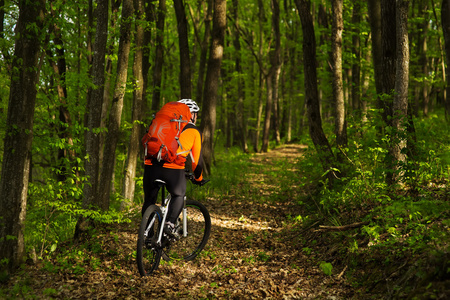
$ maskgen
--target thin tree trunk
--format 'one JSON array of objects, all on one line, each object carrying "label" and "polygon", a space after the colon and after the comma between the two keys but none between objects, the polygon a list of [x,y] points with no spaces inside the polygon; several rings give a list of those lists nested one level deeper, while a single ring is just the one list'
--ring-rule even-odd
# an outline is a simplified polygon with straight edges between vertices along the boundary
[{"label": "thin tree trunk", "polygon": [[[240,52],[241,50],[240,38],[238,33],[236,33],[233,42],[234,47],[236,52],[235,65],[235,70],[239,78],[238,81],[237,94],[237,108],[235,112],[236,122],[238,134],[237,134],[240,144],[241,148],[243,152],[248,152],[246,129],[244,101],[244,80],[239,79],[243,75],[242,73],[241,58]],[[236,24],[236,28],[239,27],[239,21],[238,0],[232,0],[232,16]]]},{"label": "thin tree trunk", "polygon": [[223,56],[224,46],[224,40],[226,25],[226,0],[216,0],[214,4],[213,27],[211,45],[205,84],[204,97],[204,105],[201,128],[202,128],[204,139],[203,153],[205,162],[206,174],[210,174],[212,164],[214,135],[216,122],[216,102],[220,73],[221,64]]},{"label": "thin tree trunk", "polygon": [[441,19],[444,39],[445,49],[445,57],[447,65],[446,72],[446,101],[445,106],[446,110],[446,117],[447,121],[450,121],[450,63],[450,0],[442,0]]},{"label": "thin tree trunk", "polygon": [[179,79],[180,83],[180,99],[191,98],[191,76],[190,55],[188,38],[188,34],[186,14],[184,5],[182,0],[174,0],[174,6],[177,20],[177,24],[179,39],[180,63],[180,75]]},{"label": "thin tree trunk", "polygon": [[106,212],[109,208],[111,188],[113,184],[113,178],[115,162],[116,157],[115,153],[120,134],[120,125],[127,78],[128,64],[128,60],[131,44],[131,30],[133,11],[133,0],[124,0],[122,8],[122,20],[120,31],[120,37],[118,53],[117,74],[112,104],[109,116],[108,126],[108,130],[105,137],[104,153],[103,157],[100,181],[99,197],[101,197],[101,209]]},{"label": "thin tree trunk", "polygon": [[[321,0],[318,9],[318,13],[317,22],[320,29],[319,32],[319,48],[324,49],[329,49],[329,45],[331,45],[331,35],[329,21],[329,14],[325,5],[325,1]],[[324,102],[323,99],[325,92],[328,88],[327,86],[332,79],[328,78],[331,73],[329,60],[325,59],[323,52],[322,57],[318,62],[318,69],[329,70],[329,72],[323,72],[324,75],[318,77],[318,90],[319,104],[320,114],[323,111],[322,106]],[[330,119],[329,115],[332,109],[326,109],[323,118],[326,119]]]},{"label": "thin tree trunk", "polygon": [[281,117],[282,109],[280,98],[280,93],[279,88],[280,82],[281,66],[281,62],[280,53],[278,53],[278,60],[277,65],[273,79],[273,87],[272,91],[273,105],[273,117],[274,121],[273,124],[276,144],[278,145],[281,143],[280,122]]},{"label": "thin tree trunk", "polygon": [[15,50],[12,62],[12,69],[6,126],[0,188],[0,205],[1,209],[0,216],[0,257],[8,264],[1,267],[8,272],[12,272],[23,263],[25,251],[24,231],[26,212],[28,186],[30,170],[31,148],[33,136],[33,126],[36,97],[36,87],[39,75],[39,70],[37,70],[40,47],[40,36],[43,25],[43,20],[45,5],[45,1],[19,1],[19,18],[16,27],[16,35]]},{"label": "thin tree trunk", "polygon": [[[257,152],[259,151],[259,142],[261,134],[261,125],[263,109],[263,90],[265,79],[260,64],[259,65],[259,83],[257,97],[258,95],[258,104],[256,122],[256,126],[254,144],[254,151]],[[257,60],[260,61],[262,60],[264,33],[263,26],[263,21],[265,18],[264,10],[262,9],[263,5],[262,0],[258,0],[258,8],[259,6],[258,15],[258,44],[259,46],[257,56]]]},{"label": "thin tree trunk", "polygon": [[153,70],[153,86],[152,107],[151,105],[152,112],[156,112],[160,108],[161,94],[162,72],[164,60],[164,30],[166,10],[166,0],[159,0],[159,5],[157,11],[156,35],[155,40],[156,44],[155,53],[155,58]]},{"label": "thin tree trunk", "polygon": [[204,19],[204,26],[205,28],[203,40],[200,43],[201,52],[200,55],[199,69],[197,81],[196,96],[195,100],[199,106],[203,103],[203,90],[205,79],[205,72],[207,59],[208,49],[211,37],[211,26],[213,10],[213,0],[207,0],[207,7]]},{"label": "thin tree trunk", "polygon": [[320,110],[317,81],[316,58],[316,46],[314,26],[310,10],[310,1],[306,0],[295,0],[301,20],[303,33],[303,54],[305,81],[305,100],[307,108],[307,112],[309,123],[309,130],[310,136],[314,144],[319,157],[321,160],[323,168],[329,181],[332,182],[337,175],[334,170],[335,159],[330,145],[323,131]]},{"label": "thin tree trunk", "polygon": [[[422,106],[424,116],[428,116],[430,108],[430,95],[429,91],[430,89],[429,66],[428,58],[427,54],[428,50],[427,44],[428,34],[430,19],[429,17],[425,17],[422,22],[418,25],[420,33],[419,35],[420,39],[418,42],[418,46],[420,55],[419,62],[421,65],[421,69],[422,73],[420,75],[423,79],[421,86],[421,94],[419,97],[423,99]],[[419,8],[418,8],[420,16],[429,16],[428,12],[428,3],[418,2]]]},{"label": "thin tree trunk", "polygon": [[[108,0],[97,0],[96,17],[97,24],[92,69],[92,80],[95,88],[91,89],[88,93],[87,104],[87,114],[86,125],[87,129],[86,136],[86,154],[88,157],[85,162],[85,173],[89,181],[84,186],[83,192],[84,196],[83,201],[83,207],[87,208],[91,206],[97,208],[101,207],[98,195],[99,169],[100,164],[99,160],[100,154],[100,134],[101,116],[105,78],[105,59],[108,30]],[[74,237],[78,237],[83,231],[87,230],[89,223],[88,219],[80,218],[77,224]]]},{"label": "thin tree trunk", "polygon": [[92,34],[94,27],[94,15],[93,0],[88,0],[88,14],[87,12],[88,18],[88,28],[86,45],[87,55],[87,61],[89,66],[89,70],[90,74],[92,72],[93,54],[93,45],[92,41],[93,37]]},{"label": "thin tree trunk", "polygon": [[132,118],[132,126],[127,158],[126,167],[124,176],[123,197],[125,199],[121,204],[121,210],[132,203],[134,198],[136,170],[137,164],[137,158],[139,154],[139,143],[141,135],[141,125],[135,121],[140,121],[142,116],[143,95],[144,91],[143,68],[143,52],[144,26],[141,24],[144,16],[144,0],[135,1],[136,20],[137,18],[136,26],[135,45],[136,43],[135,57],[133,67],[134,84]]},{"label": "thin tree trunk", "polygon": [[381,78],[383,69],[382,66],[382,50],[381,27],[381,4],[379,0],[368,0],[368,9],[372,40],[372,56],[374,68],[374,75],[376,91],[379,96],[382,92],[382,83]]},{"label": "thin tree trunk", "polygon": [[382,116],[386,126],[392,126],[392,117],[393,113],[392,110],[393,94],[395,87],[396,65],[396,57],[397,53],[396,48],[396,24],[396,16],[395,1],[389,0],[382,0],[381,2],[382,30],[382,58],[381,62],[382,68],[382,74],[381,78],[382,86],[382,97],[379,98],[379,107],[383,109]]},{"label": "thin tree trunk", "polygon": [[400,182],[404,171],[404,164],[406,161],[406,155],[404,150],[407,146],[408,100],[409,72],[409,51],[408,28],[408,16],[409,0],[396,0],[396,13],[397,51],[396,70],[395,93],[393,101],[393,118],[392,122],[393,126],[393,132],[392,145],[390,151],[392,156],[395,161],[394,166],[392,182]]},{"label": "thin tree trunk", "polygon": [[[269,144],[269,134],[271,123],[272,111],[277,104],[278,100],[278,87],[281,68],[281,50],[280,21],[280,12],[279,5],[277,0],[271,0],[272,10],[272,26],[274,33],[275,46],[270,55],[271,66],[266,78],[267,90],[266,112],[263,130],[263,140],[261,152],[267,152]],[[280,143],[279,129],[279,125],[274,125],[277,143]],[[275,107],[274,115],[275,123],[279,122],[278,117],[278,107]]]},{"label": "thin tree trunk", "polygon": [[266,94],[267,94],[265,110],[265,114],[263,126],[263,134],[262,141],[261,152],[267,152],[268,150],[269,142],[269,138],[271,118],[273,107],[273,86],[274,80],[271,78],[276,74],[273,74],[270,70],[268,75],[265,79],[267,88]]},{"label": "thin tree trunk", "polygon": [[[441,73],[442,79],[445,84],[446,81],[446,71],[447,73],[445,62],[445,57],[444,59],[445,54],[442,47],[442,42],[440,34],[437,39],[438,40],[438,44],[440,56],[440,63],[442,72]],[[432,0],[431,3],[434,19],[437,25],[439,25],[439,22],[436,11],[436,6],[434,2],[434,0]],[[447,94],[446,89],[442,89],[442,99],[444,103],[444,106],[447,101]],[[441,10],[441,18],[442,16],[442,8]]]},{"label": "thin tree trunk", "polygon": [[[393,107],[396,73],[397,42],[396,35],[396,1],[386,0],[382,0],[381,5],[382,31],[381,29],[382,45],[382,52],[381,63],[382,67],[381,84],[381,93],[378,99],[379,106],[382,110],[382,116],[385,127],[393,127]],[[394,171],[396,167],[395,159],[390,152],[391,155],[387,155],[385,159],[386,167],[386,181],[389,185],[394,182]],[[392,144],[387,146],[388,149],[392,149]]]},{"label": "thin tree trunk", "polygon": [[[354,3],[352,15],[352,22],[355,27],[352,39],[352,51],[354,56],[354,60],[352,66],[352,106],[353,110],[361,110],[361,60],[360,34],[361,12],[361,4],[357,1]],[[358,113],[362,116],[361,112]]]},{"label": "thin tree trunk", "polygon": [[259,86],[257,95],[258,99],[257,113],[256,120],[256,125],[254,145],[254,151],[257,152],[259,148],[258,147],[260,137],[261,133],[261,124],[263,109],[263,100],[262,96],[263,94],[262,92],[264,84],[264,78],[260,71],[259,74]]},{"label": "thin tree trunk", "polygon": [[342,44],[343,22],[343,0],[333,0],[332,3],[333,18],[332,25],[332,54],[333,94],[335,109],[335,131],[337,148],[346,147],[347,143],[347,139],[345,119],[346,112],[345,107],[343,85],[342,62]]},{"label": "thin tree trunk", "polygon": [[[111,105],[111,88],[112,82],[113,58],[115,54],[115,45],[114,43],[115,39],[110,39],[109,44],[107,47],[106,58],[105,77],[105,81],[103,91],[102,109],[101,116],[101,121],[100,128],[107,128],[108,111]],[[118,14],[119,8],[120,10],[121,1],[111,1],[110,23],[109,27],[112,32],[114,32],[117,24]],[[106,132],[102,132],[100,136],[100,152],[99,161],[102,162],[103,160],[105,139],[107,134]],[[102,173],[102,169],[100,167],[100,174]]]},{"label": "thin tree trunk", "polygon": [[[71,128],[71,120],[70,113],[67,106],[66,71],[65,49],[63,41],[61,37],[61,31],[55,22],[51,27],[51,29],[54,35],[53,42],[56,45],[55,50],[57,58],[53,58],[53,54],[51,48],[47,47],[46,53],[49,58],[50,65],[51,65],[57,78],[57,89],[58,99],[60,103],[59,108],[59,119],[60,123],[59,127],[58,138],[66,140],[68,144],[73,146],[73,138],[69,132],[68,128]],[[65,148],[58,148],[58,157],[59,171],[57,176],[59,181],[65,181],[67,177],[67,165],[65,161],[65,157],[74,158],[75,154],[73,150],[68,150]],[[52,6],[51,7],[51,14],[56,19],[57,17]]]},{"label": "thin tree trunk", "polygon": [[[365,65],[361,74],[362,82],[361,95],[362,95],[360,103],[361,104],[360,109],[361,107],[361,119],[363,123],[367,123],[368,102],[369,97],[368,94],[371,79],[369,69],[367,65]],[[365,62],[369,62],[371,58],[370,53],[371,52],[366,52],[365,56],[366,56]]]},{"label": "thin tree trunk", "polygon": [[[159,106],[161,87],[161,79],[156,78],[153,82],[153,86],[151,95],[147,96],[147,89],[152,79],[155,74],[155,70],[161,68],[161,75],[162,73],[162,69],[163,59],[161,62],[153,63],[152,58],[152,54],[153,52],[156,60],[159,56],[165,53],[158,53],[156,39],[164,35],[164,24],[161,33],[159,30],[160,26],[158,18],[161,12],[157,7],[158,0],[148,0],[144,6],[145,20],[146,28],[144,31],[143,44],[147,46],[143,50],[143,60],[142,64],[143,82],[143,89],[142,118],[140,121],[144,124],[148,124],[152,121],[150,119],[153,114],[149,112],[152,112],[154,92],[158,93],[157,98],[158,106]],[[140,135],[143,136],[148,125],[141,126],[141,131]],[[165,0],[164,0],[162,6],[164,7],[163,18],[163,25],[165,18]],[[153,100],[148,101],[149,97]],[[160,43],[164,43],[162,39]],[[157,87],[158,91],[154,91]],[[155,37],[152,36],[154,32]],[[154,25],[149,26],[151,24],[156,24]],[[157,107],[155,111],[159,108]]]}]

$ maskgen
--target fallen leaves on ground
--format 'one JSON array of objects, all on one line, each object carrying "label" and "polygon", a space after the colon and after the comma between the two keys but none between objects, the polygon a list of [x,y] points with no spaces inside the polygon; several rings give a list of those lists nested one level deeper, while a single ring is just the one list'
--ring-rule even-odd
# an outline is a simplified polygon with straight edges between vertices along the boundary
[{"label": "fallen leaves on ground", "polygon": [[[295,205],[287,200],[280,204],[270,203],[246,202],[246,198],[230,195],[220,202],[215,199],[206,199],[204,203],[210,211],[212,219],[212,231],[210,239],[203,252],[194,261],[169,263],[163,262],[153,276],[143,278],[139,276],[134,256],[139,219],[130,224],[111,225],[99,230],[98,234],[81,244],[70,246],[79,248],[76,256],[64,258],[55,253],[50,262],[42,262],[28,267],[9,282],[11,298],[24,298],[28,296],[46,299],[254,299],[345,299],[352,298],[354,292],[339,273],[327,276],[319,267],[299,246],[293,233],[282,223]],[[301,147],[290,146],[271,151],[267,154],[254,155],[255,164],[267,164],[278,156],[296,159],[301,153]],[[263,193],[270,193],[270,188],[262,186]],[[62,261],[67,262],[66,266],[61,265]]]}]

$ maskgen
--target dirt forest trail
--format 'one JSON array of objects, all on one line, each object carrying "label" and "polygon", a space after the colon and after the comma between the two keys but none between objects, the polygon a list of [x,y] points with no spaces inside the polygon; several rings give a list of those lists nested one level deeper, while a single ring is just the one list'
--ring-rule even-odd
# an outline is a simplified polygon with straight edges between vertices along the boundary
[{"label": "dirt forest trail", "polygon": [[[51,266],[28,266],[26,272],[29,276],[33,292],[47,299],[345,299],[356,298],[352,289],[339,274],[327,276],[296,241],[298,233],[283,225],[287,215],[295,215],[296,204],[288,199],[282,201],[262,202],[247,198],[245,194],[236,195],[231,188],[229,194],[220,201],[207,198],[203,202],[211,213],[213,227],[209,242],[198,258],[191,262],[162,263],[154,276],[143,278],[139,276],[133,255],[136,245],[138,222],[111,226],[98,232],[98,235],[90,238],[79,251],[83,252],[85,272],[48,271]],[[256,169],[245,170],[252,187],[251,193],[257,192],[267,196],[279,188],[273,178],[266,180],[258,174],[258,167],[270,168],[278,160],[296,160],[301,156],[304,149],[300,146],[288,145],[263,154],[252,155],[252,164]],[[54,265],[60,265],[62,260],[72,263],[79,263],[75,257],[59,258],[55,254]],[[285,173],[295,172],[295,164],[286,163]],[[41,291],[52,291],[48,297]]]}]

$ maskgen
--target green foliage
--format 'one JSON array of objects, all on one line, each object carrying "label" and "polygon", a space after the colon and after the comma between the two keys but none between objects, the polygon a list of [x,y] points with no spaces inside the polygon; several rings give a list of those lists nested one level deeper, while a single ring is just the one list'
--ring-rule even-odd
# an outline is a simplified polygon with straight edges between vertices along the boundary
[{"label": "green foliage", "polygon": [[81,204],[82,194],[82,185],[74,180],[68,180],[65,182],[59,182],[50,178],[45,186],[39,183],[31,183],[29,189],[29,202],[26,223],[26,229],[25,240],[28,249],[35,249],[39,259],[55,251],[59,244],[71,240],[73,237],[76,223],[81,216],[98,222],[107,224],[111,223],[130,222],[124,213],[113,209],[107,212],[102,212],[95,209],[89,209],[83,208]]},{"label": "green foliage", "polygon": [[332,274],[332,265],[333,264],[329,263],[323,261],[321,262],[320,262],[319,266],[323,273],[329,276],[333,275]]},{"label": "green foliage", "polygon": [[[234,186],[239,186],[245,194],[251,193],[251,186],[242,175],[242,170],[245,170],[249,168],[253,165],[249,159],[251,155],[244,154],[237,148],[232,148],[226,149],[219,147],[215,149],[217,154],[216,156],[215,163],[212,170],[213,176],[211,176],[211,184],[209,187],[213,186],[216,193],[225,197],[231,193]],[[207,184],[204,188],[208,188]]]},{"label": "green foliage", "polygon": [[[362,222],[366,225],[347,231],[329,233],[328,237],[337,243],[342,243],[342,259],[355,268],[350,273],[355,272],[354,280],[360,283],[377,280],[368,275],[361,277],[359,270],[366,268],[376,268],[371,264],[381,259],[386,267],[394,264],[398,268],[398,261],[416,260],[413,268],[426,268],[436,257],[423,255],[435,249],[440,257],[445,257],[449,250],[450,231],[449,233],[450,204],[448,200],[450,194],[449,149],[450,132],[443,116],[441,112],[426,119],[414,119],[417,140],[409,143],[408,161],[401,168],[405,175],[401,178],[403,186],[394,187],[387,184],[385,179],[387,174],[386,163],[388,158],[387,145],[390,141],[375,131],[376,118],[370,119],[369,123],[349,127],[349,147],[343,150],[345,155],[345,162],[340,168],[345,176],[336,181],[332,186],[322,183],[323,172],[316,155],[305,155],[304,160],[299,162],[300,169],[308,170],[308,179],[302,183],[301,188],[310,190],[308,197],[301,197],[298,202],[309,213],[291,219],[299,224],[307,226],[319,220],[320,224],[331,226],[339,226]],[[329,270],[323,262],[320,267],[326,274]],[[312,246],[307,244],[303,249],[308,249]],[[420,276],[433,276],[428,273]]]}]

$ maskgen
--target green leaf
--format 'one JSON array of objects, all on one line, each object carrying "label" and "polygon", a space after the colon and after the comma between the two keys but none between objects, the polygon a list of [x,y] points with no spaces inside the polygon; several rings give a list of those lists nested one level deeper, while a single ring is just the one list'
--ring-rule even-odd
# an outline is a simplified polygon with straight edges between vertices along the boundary
[{"label": "green leaf", "polygon": [[332,264],[330,263],[324,262],[322,261],[319,266],[320,268],[324,273],[325,274],[329,276],[332,274]]}]

